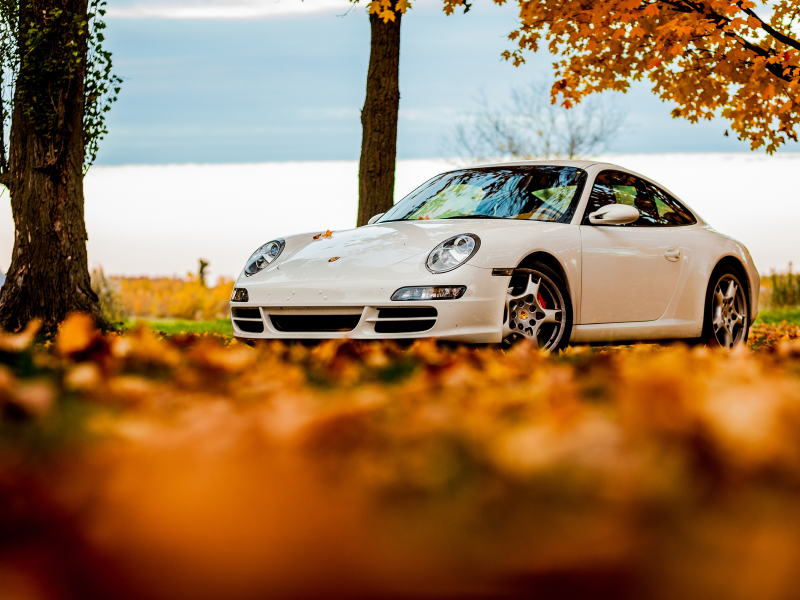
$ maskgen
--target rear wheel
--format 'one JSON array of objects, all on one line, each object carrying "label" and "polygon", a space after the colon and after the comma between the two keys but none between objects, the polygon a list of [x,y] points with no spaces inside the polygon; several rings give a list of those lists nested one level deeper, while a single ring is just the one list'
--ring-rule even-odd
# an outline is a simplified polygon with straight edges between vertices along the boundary
[{"label": "rear wheel", "polygon": [[712,275],[706,297],[704,318],[703,341],[710,346],[719,346],[729,350],[746,342],[750,325],[749,316],[749,304],[746,289],[742,282],[742,276],[738,271],[727,265],[716,269]]},{"label": "rear wheel", "polygon": [[536,262],[522,275],[512,277],[507,294],[503,330],[504,343],[511,343],[524,339],[531,340],[540,350],[557,351],[567,346],[571,332],[573,318],[571,301],[566,285],[558,274],[544,264]]}]

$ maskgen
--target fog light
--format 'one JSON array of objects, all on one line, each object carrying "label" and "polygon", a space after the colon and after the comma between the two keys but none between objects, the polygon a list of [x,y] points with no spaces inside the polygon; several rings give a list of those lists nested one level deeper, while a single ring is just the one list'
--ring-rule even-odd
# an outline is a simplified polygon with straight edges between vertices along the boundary
[{"label": "fog light", "polygon": [[427,286],[425,287],[406,287],[398,289],[391,297],[391,301],[411,301],[422,300],[457,299],[463,296],[467,290],[466,286]]},{"label": "fog light", "polygon": [[249,302],[249,297],[248,290],[243,288],[234,288],[231,298],[231,302]]}]

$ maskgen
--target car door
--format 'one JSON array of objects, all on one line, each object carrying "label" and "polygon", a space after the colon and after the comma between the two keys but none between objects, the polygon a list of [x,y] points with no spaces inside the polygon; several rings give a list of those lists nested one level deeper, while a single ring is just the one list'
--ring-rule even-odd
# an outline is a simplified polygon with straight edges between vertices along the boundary
[{"label": "car door", "polygon": [[[582,282],[581,323],[586,324],[656,321],[665,311],[673,295],[679,280],[683,261],[680,257],[685,250],[681,242],[680,227],[669,226],[668,219],[661,215],[651,184],[626,172],[607,170],[601,172],[596,178],[580,229],[582,248]],[[591,225],[588,215],[609,203],[627,204],[637,208],[641,216],[635,222],[624,225]]]}]

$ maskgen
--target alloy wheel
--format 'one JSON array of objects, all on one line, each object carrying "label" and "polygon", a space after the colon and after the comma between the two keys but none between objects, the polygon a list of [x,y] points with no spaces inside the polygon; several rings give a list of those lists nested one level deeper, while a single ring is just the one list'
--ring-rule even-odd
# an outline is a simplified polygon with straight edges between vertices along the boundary
[{"label": "alloy wheel", "polygon": [[545,350],[557,349],[563,338],[565,326],[564,309],[565,303],[561,292],[556,284],[544,274],[536,272],[528,275],[524,288],[509,288],[507,296],[506,316],[503,335],[504,339],[525,338],[529,339],[539,348]]},{"label": "alloy wheel", "polygon": [[712,330],[719,345],[729,350],[746,340],[748,313],[746,299],[743,288],[739,281],[732,274],[724,274],[718,281],[715,287],[711,301],[711,316]]}]

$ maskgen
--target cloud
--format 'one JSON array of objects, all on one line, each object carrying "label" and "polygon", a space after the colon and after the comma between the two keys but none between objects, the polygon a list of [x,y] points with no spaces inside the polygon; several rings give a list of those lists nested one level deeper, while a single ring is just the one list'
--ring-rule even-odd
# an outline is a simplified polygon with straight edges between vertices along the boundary
[{"label": "cloud", "polygon": [[343,14],[352,6],[349,0],[195,0],[182,1],[174,0],[170,3],[159,2],[158,0],[141,0],[128,6],[108,6],[107,11],[108,18],[169,19],[237,19],[270,18],[297,15],[308,15],[316,13],[328,12]]}]

